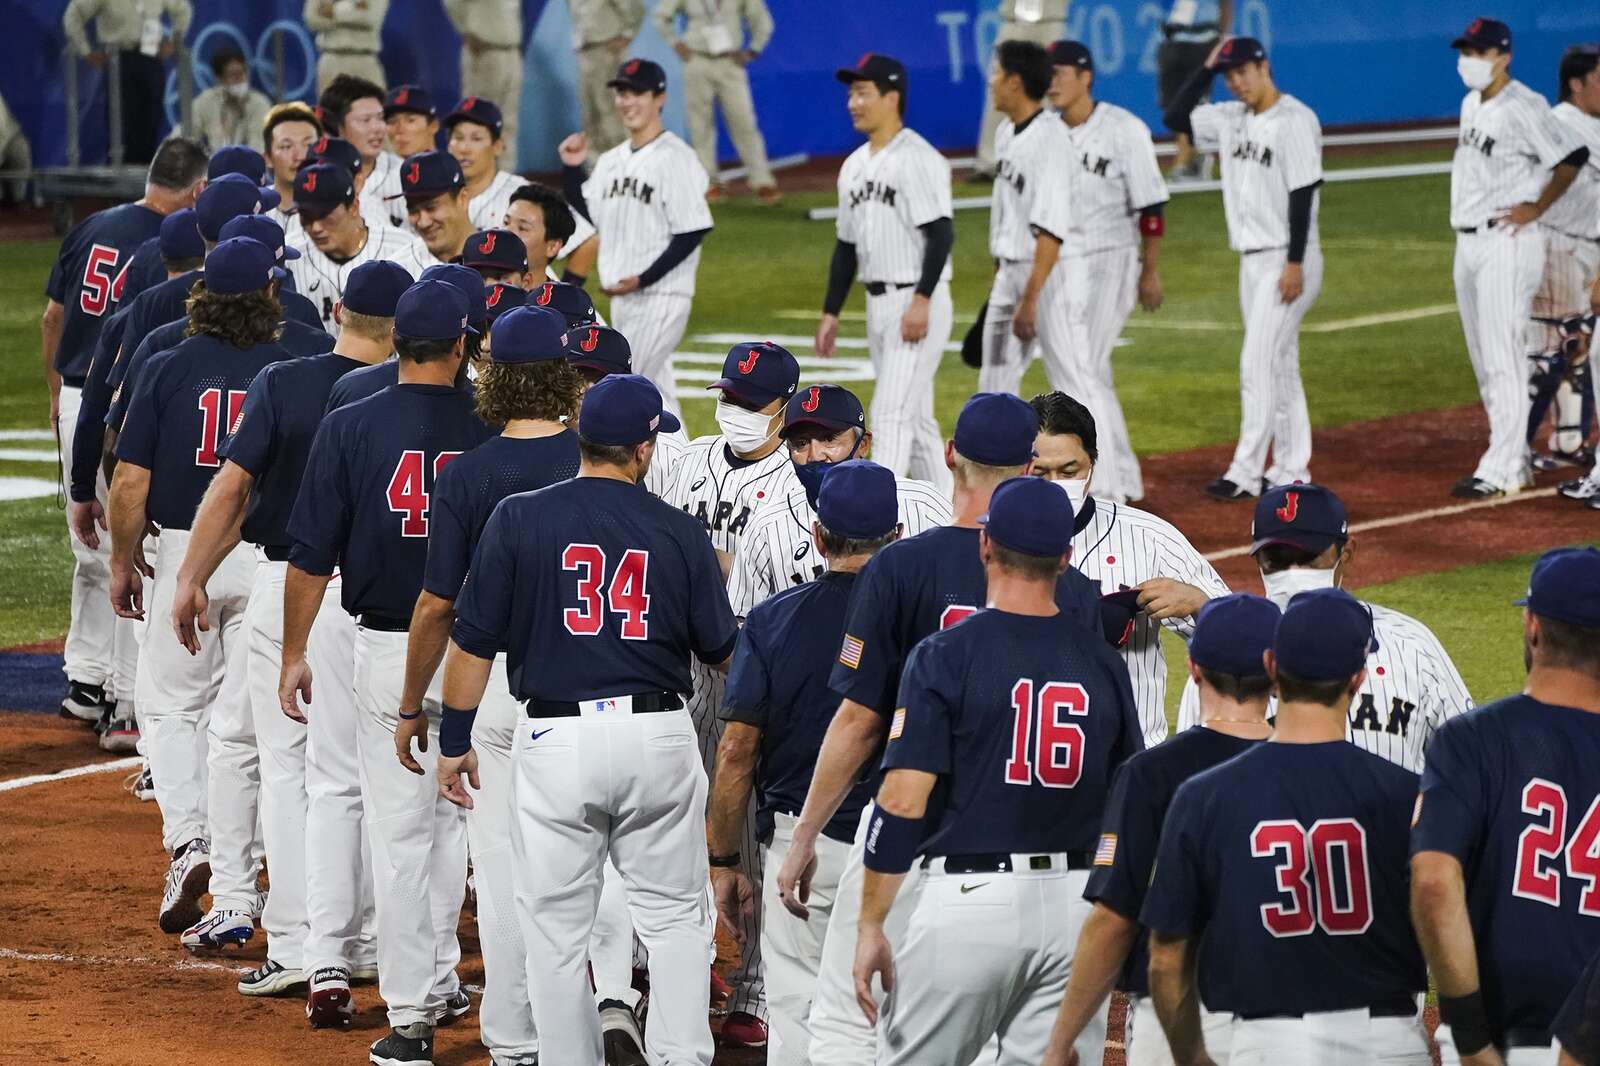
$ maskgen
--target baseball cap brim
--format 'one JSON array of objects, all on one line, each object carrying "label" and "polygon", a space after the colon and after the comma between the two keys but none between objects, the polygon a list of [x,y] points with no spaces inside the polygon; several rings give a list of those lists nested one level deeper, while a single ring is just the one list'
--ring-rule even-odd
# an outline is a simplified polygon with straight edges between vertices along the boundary
[{"label": "baseball cap brim", "polygon": [[789,437],[793,431],[809,426],[813,426],[834,432],[854,428],[860,428],[859,423],[810,415],[804,415],[786,423],[779,432],[780,439]]},{"label": "baseball cap brim", "polygon": [[854,68],[840,68],[836,70],[835,77],[840,83],[849,84],[859,81],[878,81],[879,79]]},{"label": "baseball cap brim", "polygon": [[659,417],[659,424],[657,428],[657,433],[672,433],[681,430],[682,424],[678,417],[664,408]]},{"label": "baseball cap brim", "polygon": [[750,390],[748,383],[726,378],[721,378],[706,387],[706,391],[721,390],[744,406],[755,405],[755,410],[764,407],[780,397],[765,390]]},{"label": "baseball cap brim", "polygon": [[1250,547],[1249,552],[1252,556],[1267,547],[1277,545],[1286,545],[1319,554],[1331,546],[1342,544],[1347,538],[1336,534],[1306,531],[1291,533],[1278,533],[1255,540]]},{"label": "baseball cap brim", "polygon": [[651,92],[656,91],[658,87],[654,82],[640,79],[619,76],[609,79],[606,83],[606,87],[614,89],[619,88],[629,89],[636,92]]},{"label": "baseball cap brim", "polygon": [[282,252],[283,259],[288,260],[295,260],[302,257],[302,253],[292,245],[284,245]]}]

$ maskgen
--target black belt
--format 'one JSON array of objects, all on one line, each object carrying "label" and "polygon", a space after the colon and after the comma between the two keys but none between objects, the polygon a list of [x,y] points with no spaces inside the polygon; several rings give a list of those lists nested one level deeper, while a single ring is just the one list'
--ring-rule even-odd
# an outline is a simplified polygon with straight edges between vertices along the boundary
[{"label": "black belt", "polygon": [[397,633],[408,632],[411,619],[370,613],[363,613],[357,617],[357,624],[363,628],[383,632]]},{"label": "black belt", "polygon": [[[975,853],[943,856],[945,874],[959,874],[1001,873],[1012,871],[1012,853]],[[1067,870],[1089,870],[1093,862],[1093,852],[1085,850],[1067,852]],[[1052,859],[1047,855],[1038,855],[1033,858],[1031,870],[1047,870],[1052,868]],[[935,856],[924,857],[923,866],[927,866]]]},{"label": "black belt", "polygon": [[1548,1047],[1552,1038],[1549,1031],[1529,1028],[1515,1028],[1507,1031],[1505,1035],[1505,1044],[1506,1048],[1525,1047]]},{"label": "black belt", "polygon": [[868,294],[874,296],[881,296],[891,289],[900,290],[913,287],[916,283],[870,282],[865,282],[864,287]]},{"label": "black belt", "polygon": [[[655,713],[679,710],[684,706],[681,699],[676,693],[652,692],[632,695],[632,714]],[[526,715],[530,718],[579,717],[581,713],[579,702],[553,701],[530,699],[525,702]]]},{"label": "black belt", "polygon": [[1496,228],[1499,223],[1498,219],[1491,218],[1483,226],[1463,227],[1458,227],[1457,232],[1463,234],[1477,234],[1481,229],[1485,231]]},{"label": "black belt", "polygon": [[[1407,997],[1366,1007],[1372,1018],[1411,1017],[1416,1015],[1416,1003]],[[1294,1012],[1271,1012],[1249,1013],[1239,1012],[1234,1016],[1239,1019],[1249,1021],[1254,1020],[1292,1018],[1302,1018],[1305,1014]]]},{"label": "black belt", "polygon": [[286,562],[289,560],[291,549],[285,546],[270,545],[262,546],[262,552],[267,560],[273,562]]},{"label": "black belt", "polygon": [[64,386],[82,389],[86,382],[86,377],[82,376],[78,376],[70,377],[62,374],[60,383]]}]

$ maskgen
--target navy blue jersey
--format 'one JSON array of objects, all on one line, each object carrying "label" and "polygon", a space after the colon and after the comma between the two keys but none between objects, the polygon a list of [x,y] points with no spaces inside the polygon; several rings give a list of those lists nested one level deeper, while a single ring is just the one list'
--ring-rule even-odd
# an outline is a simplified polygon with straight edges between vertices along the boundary
[{"label": "navy blue jersey", "polygon": [[1568,1054],[1585,1066],[1600,1064],[1600,955],[1596,955],[1590,962],[1552,1024],[1551,1034]]},{"label": "navy blue jersey", "polygon": [[286,357],[283,348],[272,342],[241,350],[209,336],[195,336],[154,357],[140,375],[116,449],[117,459],[150,469],[151,477],[146,508],[149,518],[163,528],[188,529],[209,482],[221,465],[218,445],[236,419],[252,381],[263,368]]},{"label": "navy blue jersey", "polygon": [[1450,721],[1436,734],[1427,751],[1417,823],[1412,833],[1412,851],[1438,851],[1455,856],[1462,863],[1479,964],[1481,989],[1496,1035],[1512,1028],[1545,1031],[1591,956],[1600,948],[1600,714],[1546,704],[1520,694],[1491,704]]},{"label": "navy blue jersey", "polygon": [[373,614],[392,621],[410,619],[421,585],[427,551],[430,496],[445,466],[492,435],[474,413],[471,394],[450,386],[399,384],[360,401],[327,413],[317,431],[288,526],[293,542],[289,561],[306,573],[328,575],[338,566],[343,578],[342,605],[351,615]]},{"label": "navy blue jersey", "polygon": [[71,499],[78,502],[94,501],[103,451],[106,418],[114,390],[109,381],[111,369],[117,360],[123,334],[130,316],[130,306],[124,305],[107,319],[102,327],[82,388],[76,424],[69,431],[73,433],[71,469],[67,471]]},{"label": "navy blue jersey", "polygon": [[54,367],[66,383],[80,385],[86,375],[100,331],[108,315],[114,311],[126,281],[126,271],[141,243],[158,235],[163,216],[140,204],[123,204],[93,214],[74,227],[63,240],[46,285],[46,296],[63,306],[64,316]]},{"label": "navy blue jersey", "polygon": [[1148,928],[1168,936],[1200,939],[1199,990],[1208,1010],[1249,1015],[1304,1013],[1398,1005],[1428,987],[1423,958],[1410,921],[1407,839],[1418,776],[1345,741],[1310,744],[1263,743],[1179,786],[1163,827],[1153,878],[1139,918]]},{"label": "navy blue jersey", "polygon": [[439,476],[431,501],[430,529],[423,589],[446,600],[454,600],[460,591],[482,532],[497,504],[509,495],[534,491],[576,476],[580,464],[576,434],[569,429],[552,436],[522,440],[498,435],[457,459]]},{"label": "navy blue jersey", "polygon": [[1142,732],[1125,665],[1102,640],[1061,614],[1041,618],[986,608],[918,643],[907,660],[883,758],[883,768],[926,771],[942,778],[942,805],[932,803],[926,819],[922,854],[947,855],[1005,852],[1089,852],[1099,835],[1111,773],[1125,758],[1143,749]]},{"label": "navy blue jersey", "polygon": [[[1257,741],[1235,737],[1197,725],[1126,761],[1115,773],[1092,869],[1085,892],[1085,899],[1103,904],[1128,920],[1138,920],[1155,863],[1162,826],[1176,790],[1184,781],[1251,748]],[[1142,930],[1119,979],[1118,988],[1128,994],[1148,995],[1148,934]]]},{"label": "navy blue jersey", "polygon": [[122,357],[110,372],[110,382],[115,387],[126,379],[127,359],[137,351],[147,336],[159,326],[184,318],[187,312],[187,301],[194,284],[202,278],[201,271],[190,271],[165,280],[141,294],[129,304],[130,316],[123,335]]},{"label": "navy blue jersey", "polygon": [[340,377],[366,364],[335,354],[328,353],[289,359],[266,368],[251,382],[237,424],[218,449],[219,455],[243,468],[254,480],[248,509],[242,524],[242,539],[266,547],[286,549],[292,544],[287,527],[328,392]]},{"label": "navy blue jersey", "polygon": [[285,319],[323,330],[324,322],[315,305],[310,299],[298,293],[293,287],[292,275],[287,275],[281,281],[278,296]]},{"label": "navy blue jersey", "polygon": [[119,307],[127,307],[141,293],[165,280],[167,276],[167,270],[160,252],[160,235],[146,239],[141,243],[131,257],[122,291],[119,297]]},{"label": "navy blue jersey", "polygon": [[[782,591],[756,606],[745,619],[726,681],[721,718],[748,724],[762,730],[755,780],[758,838],[770,841],[776,811],[798,815],[803,807],[823,739],[839,705],[839,696],[828,688],[827,677],[844,631],[846,615],[857,583],[855,574],[829,571],[808,583]],[[847,844],[853,841],[862,810],[875,792],[877,773],[871,769],[856,782],[822,833]]]},{"label": "navy blue jersey", "polygon": [[459,598],[453,640],[464,650],[483,659],[507,649],[510,690],[519,699],[574,701],[656,692],[691,693],[690,655],[710,664],[724,661],[734,648],[737,630],[715,553],[699,520],[655,498],[641,487],[609,478],[578,478],[503,500],[487,522]]},{"label": "navy blue jersey", "polygon": [[[986,576],[979,552],[979,529],[945,526],[887,545],[861,570],[862,592],[854,598],[839,656],[831,671],[830,686],[838,693],[886,716],[896,707],[895,696],[906,657],[918,641],[974,613],[986,603]],[[1099,633],[1099,586],[1070,567],[1057,584],[1057,604],[1068,620]]]},{"label": "navy blue jersey", "polygon": [[331,411],[372,395],[398,383],[398,359],[392,357],[385,361],[350,373],[337,382],[327,397],[326,410]]}]

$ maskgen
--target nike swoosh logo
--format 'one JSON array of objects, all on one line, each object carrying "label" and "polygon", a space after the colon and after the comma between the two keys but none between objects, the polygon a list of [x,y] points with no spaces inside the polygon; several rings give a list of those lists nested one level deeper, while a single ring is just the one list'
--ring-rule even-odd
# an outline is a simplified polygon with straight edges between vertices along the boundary
[{"label": "nike swoosh logo", "polygon": [[531,740],[536,741],[553,730],[553,726],[541,731],[537,730],[533,731],[531,735]]},{"label": "nike swoosh logo", "polygon": [[964,895],[983,887],[989,884],[989,882],[983,882],[971,885],[963,884],[960,887],[960,893]]}]

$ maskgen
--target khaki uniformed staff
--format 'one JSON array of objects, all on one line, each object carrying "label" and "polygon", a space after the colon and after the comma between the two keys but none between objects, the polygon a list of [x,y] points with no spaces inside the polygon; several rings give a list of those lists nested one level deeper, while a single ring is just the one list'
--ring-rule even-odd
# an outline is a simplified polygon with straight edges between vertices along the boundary
[{"label": "khaki uniformed staff", "polygon": [[578,94],[585,132],[588,136],[590,162],[625,139],[626,133],[614,111],[611,89],[608,85],[623,54],[643,23],[645,8],[643,0],[568,0],[572,23],[573,45],[578,61]]},{"label": "khaki uniformed staff", "polygon": [[[997,50],[1000,44],[1009,40],[1023,40],[1046,46],[1065,35],[1065,21],[1070,0],[1001,0],[998,12],[1000,24],[991,54],[987,77],[992,81],[998,68]],[[985,179],[994,178],[997,164],[994,147],[995,136],[1001,117],[1000,112],[988,107],[986,98],[981,123],[974,176]]]},{"label": "khaki uniformed staff", "polygon": [[[124,161],[131,163],[149,163],[159,140],[164,84],[163,61],[172,54],[176,42],[183,39],[193,15],[190,0],[70,0],[62,16],[63,29],[74,54],[98,67],[105,62],[109,50],[119,51],[123,129]],[[97,45],[89,43],[87,28],[93,21]],[[171,29],[161,23],[164,15]]]},{"label": "khaki uniformed staff", "polygon": [[523,74],[521,5],[519,0],[444,0],[445,11],[462,39],[461,67],[463,97],[478,97],[496,102],[503,113],[502,137],[506,145],[505,156],[514,166],[517,157],[516,138],[519,121]]},{"label": "khaki uniformed staff", "polygon": [[317,87],[319,95],[338,74],[351,74],[382,85],[386,83],[384,73],[378,58],[381,28],[389,5],[388,0],[306,0],[303,15],[306,26],[315,33],[318,56]]}]

